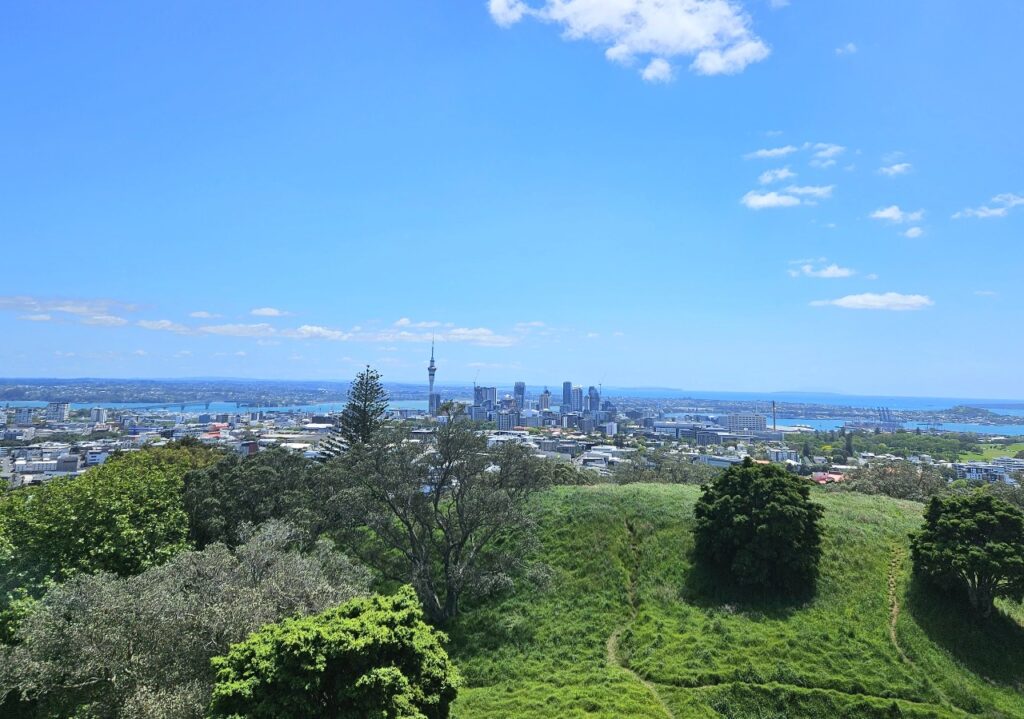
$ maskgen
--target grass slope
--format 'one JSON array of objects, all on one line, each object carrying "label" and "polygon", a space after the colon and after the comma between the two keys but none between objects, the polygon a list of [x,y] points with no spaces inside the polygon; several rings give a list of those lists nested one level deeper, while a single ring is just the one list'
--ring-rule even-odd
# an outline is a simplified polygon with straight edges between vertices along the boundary
[{"label": "grass slope", "polygon": [[468,681],[452,711],[455,719],[567,717],[672,719],[718,717],[733,719],[798,719],[850,717],[1024,717],[1024,630],[1004,616],[983,624],[967,622],[961,606],[910,586],[907,533],[920,525],[921,505],[853,494],[815,493],[815,500],[824,505],[826,536],[821,578],[816,598],[798,606],[737,602],[713,595],[690,571],[687,554],[691,544],[692,509],[700,489],[688,486],[628,485],[552,489],[538,500],[543,556],[553,575],[546,589],[522,589],[510,598],[466,612],[451,632],[453,652]]},{"label": "grass slope", "polygon": [[961,454],[961,461],[969,461],[974,460],[985,461],[1006,456],[1013,457],[1018,453],[1024,451],[1024,442],[1017,442],[1008,445],[998,444],[982,444],[980,452],[970,452]]}]

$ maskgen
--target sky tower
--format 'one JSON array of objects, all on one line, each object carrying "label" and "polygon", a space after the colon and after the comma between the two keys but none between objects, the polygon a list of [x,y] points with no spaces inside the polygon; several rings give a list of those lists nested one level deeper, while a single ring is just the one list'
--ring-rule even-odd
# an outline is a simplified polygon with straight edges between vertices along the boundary
[{"label": "sky tower", "polygon": [[436,369],[434,354],[434,341],[432,337],[431,355],[428,367],[429,388],[428,395],[428,409],[431,416],[437,416],[440,404],[440,398],[434,391],[434,385]]}]

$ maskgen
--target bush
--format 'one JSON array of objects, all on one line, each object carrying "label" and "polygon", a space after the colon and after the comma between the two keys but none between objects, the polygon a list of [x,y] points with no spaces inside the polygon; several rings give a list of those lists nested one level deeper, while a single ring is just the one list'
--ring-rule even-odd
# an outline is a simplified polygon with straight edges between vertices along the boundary
[{"label": "bush", "polygon": [[1024,598],[1024,512],[1005,501],[983,491],[932,499],[925,512],[925,525],[910,538],[915,571],[943,587],[965,589],[971,605],[985,616],[991,613],[996,598],[1000,596],[1018,600]]},{"label": "bush", "polygon": [[126,579],[107,573],[81,575],[53,588],[32,606],[20,622],[15,645],[0,656],[0,698],[6,693],[39,707],[39,716],[87,716],[99,719],[127,719],[138,717],[202,719],[210,701],[214,680],[210,659],[263,625],[286,616],[316,612],[367,591],[368,573],[325,545],[309,556],[293,550],[294,531],[277,522],[264,525],[233,552],[219,543],[200,551],[181,552],[167,563]]},{"label": "bush", "polygon": [[415,591],[407,586],[393,596],[376,596],[355,600],[316,615],[265,626],[241,643],[233,646],[227,656],[214,658],[217,678],[210,715],[215,719],[279,719],[317,717],[324,719],[445,719],[457,692],[458,674],[441,645],[444,635],[425,624]]},{"label": "bush", "polygon": [[748,457],[742,465],[730,468],[719,478],[705,487],[695,507],[695,561],[710,573],[744,588],[756,589],[780,595],[799,595],[813,589],[821,553],[819,521],[823,510],[809,500],[809,485],[777,465],[756,465]]}]

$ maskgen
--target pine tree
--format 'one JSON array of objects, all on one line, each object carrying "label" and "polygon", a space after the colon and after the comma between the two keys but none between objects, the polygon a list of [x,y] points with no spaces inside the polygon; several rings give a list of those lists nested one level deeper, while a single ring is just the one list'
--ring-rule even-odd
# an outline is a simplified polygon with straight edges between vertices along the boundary
[{"label": "pine tree", "polygon": [[347,404],[341,416],[340,427],[341,439],[349,446],[370,441],[383,425],[384,418],[389,402],[388,396],[381,382],[381,375],[367,365],[366,369],[357,375],[349,391]]}]

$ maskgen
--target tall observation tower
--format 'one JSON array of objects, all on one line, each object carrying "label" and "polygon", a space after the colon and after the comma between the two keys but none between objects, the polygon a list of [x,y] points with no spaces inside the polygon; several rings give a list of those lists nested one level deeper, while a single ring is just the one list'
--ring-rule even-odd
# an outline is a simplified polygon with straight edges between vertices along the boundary
[{"label": "tall observation tower", "polygon": [[429,414],[433,416],[437,415],[440,405],[440,397],[434,391],[434,385],[436,369],[434,354],[434,343],[432,339],[431,355],[428,367],[429,386],[428,401],[428,406]]}]

